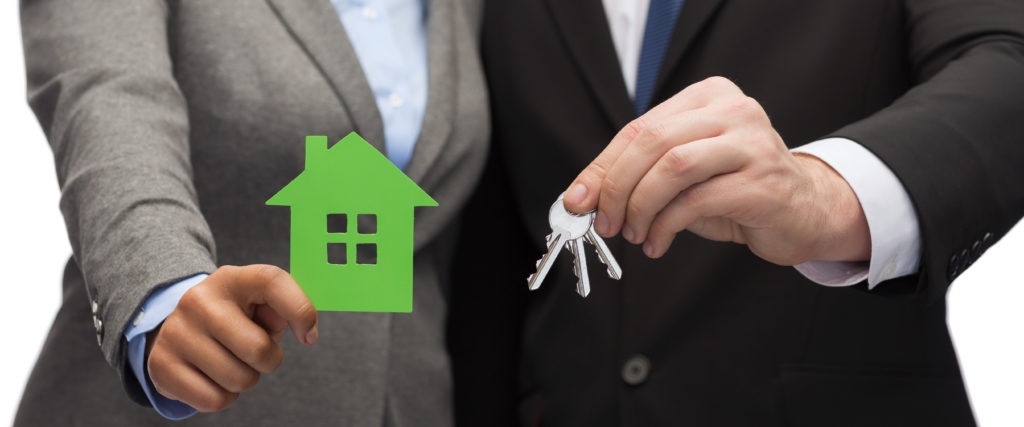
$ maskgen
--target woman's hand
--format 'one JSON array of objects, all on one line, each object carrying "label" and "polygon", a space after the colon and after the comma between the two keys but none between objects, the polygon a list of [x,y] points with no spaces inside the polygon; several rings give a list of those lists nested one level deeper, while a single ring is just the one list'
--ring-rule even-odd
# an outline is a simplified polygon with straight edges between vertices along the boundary
[{"label": "woman's hand", "polygon": [[282,362],[283,350],[278,344],[287,326],[303,344],[312,345],[318,338],[316,310],[303,291],[287,272],[271,265],[251,265],[242,267],[228,266],[222,267],[184,294],[175,309],[159,328],[149,333],[147,341],[148,372],[155,388],[163,396],[183,402],[202,412],[220,411],[234,403],[239,394],[255,386],[261,375],[274,371]]}]

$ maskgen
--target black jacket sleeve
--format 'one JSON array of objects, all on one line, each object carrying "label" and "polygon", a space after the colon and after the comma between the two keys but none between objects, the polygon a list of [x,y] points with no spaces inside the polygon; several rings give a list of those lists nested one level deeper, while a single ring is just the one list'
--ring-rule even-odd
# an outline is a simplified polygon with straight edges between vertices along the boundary
[{"label": "black jacket sleeve", "polygon": [[915,206],[922,238],[922,262],[917,287],[926,291],[931,299],[943,298],[948,285],[1024,215],[1024,3],[1017,0],[929,0],[906,0],[905,8],[909,45],[909,58],[916,83],[915,87],[888,107],[865,119],[840,129],[835,135],[852,139],[867,147],[892,169],[904,185]]}]

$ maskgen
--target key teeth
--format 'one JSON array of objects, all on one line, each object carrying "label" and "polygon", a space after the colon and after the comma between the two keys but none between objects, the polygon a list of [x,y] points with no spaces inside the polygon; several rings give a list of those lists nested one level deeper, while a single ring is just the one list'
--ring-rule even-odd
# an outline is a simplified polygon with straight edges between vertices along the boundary
[{"label": "key teeth", "polygon": [[[590,243],[594,247],[598,260],[605,266],[608,277],[614,280],[621,280],[621,270],[618,275],[613,271],[612,262],[609,262],[615,258],[610,252],[609,254],[607,247],[604,247],[605,255],[602,255],[602,246],[595,241],[595,237],[592,237],[591,233],[587,233],[584,237],[586,242]],[[601,237],[597,236],[598,240]]]}]

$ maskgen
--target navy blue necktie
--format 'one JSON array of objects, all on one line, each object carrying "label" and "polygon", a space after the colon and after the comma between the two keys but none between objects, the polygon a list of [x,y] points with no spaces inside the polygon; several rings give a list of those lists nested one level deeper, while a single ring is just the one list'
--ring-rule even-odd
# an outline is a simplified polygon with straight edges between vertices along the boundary
[{"label": "navy blue necktie", "polygon": [[658,75],[682,5],[684,0],[651,0],[648,13],[637,75],[634,98],[634,109],[638,117],[642,115],[649,107]]}]

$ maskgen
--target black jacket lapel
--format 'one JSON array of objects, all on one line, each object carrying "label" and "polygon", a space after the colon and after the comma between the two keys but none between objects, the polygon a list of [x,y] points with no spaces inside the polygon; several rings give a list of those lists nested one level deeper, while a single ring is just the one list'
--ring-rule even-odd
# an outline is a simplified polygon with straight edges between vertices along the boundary
[{"label": "black jacket lapel", "polygon": [[596,97],[603,111],[616,128],[620,128],[629,122],[633,117],[632,105],[621,74],[621,68],[615,52],[607,20],[600,0],[569,1],[565,0],[547,0],[547,4],[562,38],[565,42],[571,55]]}]

